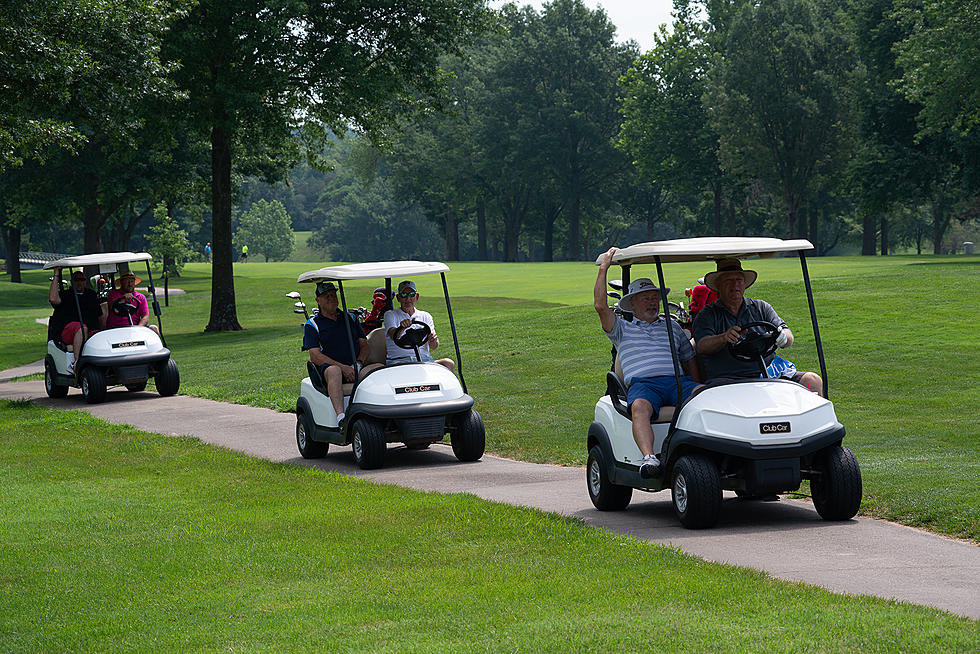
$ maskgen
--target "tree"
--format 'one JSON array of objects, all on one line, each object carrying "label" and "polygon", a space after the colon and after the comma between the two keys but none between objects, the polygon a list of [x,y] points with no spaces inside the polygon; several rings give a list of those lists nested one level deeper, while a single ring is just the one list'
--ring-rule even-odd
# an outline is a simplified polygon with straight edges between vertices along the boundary
[{"label": "tree", "polygon": [[458,52],[488,23],[491,13],[481,0],[436,0],[386,1],[366,4],[352,0],[201,0],[173,30],[166,51],[167,59],[182,62],[177,78],[189,95],[189,109],[210,138],[212,163],[211,182],[213,264],[211,315],[205,331],[238,330],[232,266],[232,169],[248,174],[259,172],[267,179],[280,179],[297,157],[293,136],[299,133],[313,152],[318,152],[327,128],[340,135],[351,129],[376,136],[408,112],[422,108],[443,92],[442,76],[435,62],[443,51]]},{"label": "tree", "polygon": [[848,43],[843,33],[829,17],[822,16],[811,0],[762,0],[740,5],[729,29],[724,56],[712,69],[710,103],[714,110],[714,125],[720,136],[722,166],[728,171],[760,179],[783,201],[786,238],[794,237],[800,207],[809,194],[813,177],[829,164],[835,162],[845,138],[847,124],[844,97],[847,76],[851,69]]},{"label": "tree", "polygon": [[252,251],[263,255],[266,260],[285,260],[292,254],[294,247],[294,239],[291,220],[284,206],[277,200],[270,201],[257,200],[239,220],[239,227],[234,236],[234,247],[240,250],[242,245],[249,245]]},{"label": "tree", "polygon": [[154,208],[153,213],[156,224],[150,228],[150,253],[161,262],[165,283],[172,276],[179,277],[186,260],[192,253],[186,233],[178,224],[167,205],[161,202]]}]

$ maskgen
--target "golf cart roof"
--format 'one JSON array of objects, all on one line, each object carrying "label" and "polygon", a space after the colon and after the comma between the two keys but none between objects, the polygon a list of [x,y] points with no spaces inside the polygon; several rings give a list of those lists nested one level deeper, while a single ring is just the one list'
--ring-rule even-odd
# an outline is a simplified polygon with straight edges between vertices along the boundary
[{"label": "golf cart roof", "polygon": [[74,268],[98,265],[108,265],[152,260],[150,253],[117,252],[86,254],[67,257],[46,263],[42,269],[65,268],[70,267]]},{"label": "golf cart roof", "polygon": [[442,263],[438,262],[406,261],[392,261],[390,262],[372,262],[326,267],[300,274],[296,282],[346,281],[351,280],[403,277],[448,272],[450,267]]},{"label": "golf cart roof", "polygon": [[[793,252],[813,249],[813,245],[806,239],[785,240],[773,238],[753,237],[703,237],[640,243],[618,250],[614,255],[611,263],[623,266],[637,264],[655,263],[658,256],[662,262],[674,262],[716,260],[725,257],[746,258],[758,256],[763,258],[786,252]],[[596,259],[597,265],[601,263],[603,254]]]}]

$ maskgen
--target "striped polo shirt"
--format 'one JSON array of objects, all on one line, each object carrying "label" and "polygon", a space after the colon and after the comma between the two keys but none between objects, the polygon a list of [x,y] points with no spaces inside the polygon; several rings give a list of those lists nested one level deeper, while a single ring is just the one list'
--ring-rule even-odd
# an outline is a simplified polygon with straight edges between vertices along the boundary
[{"label": "striped polo shirt", "polygon": [[[606,333],[617,349],[620,359],[626,384],[629,385],[634,377],[674,376],[674,371],[669,342],[663,314],[653,323],[636,319],[631,323],[617,316],[612,331]],[[695,354],[688,337],[679,324],[672,319],[671,323],[674,333],[674,341],[681,363],[690,360]]]}]

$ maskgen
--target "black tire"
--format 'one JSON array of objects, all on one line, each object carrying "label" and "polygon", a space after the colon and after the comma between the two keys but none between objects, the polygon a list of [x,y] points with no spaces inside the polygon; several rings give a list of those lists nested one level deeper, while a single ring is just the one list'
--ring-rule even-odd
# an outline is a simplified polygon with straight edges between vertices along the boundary
[{"label": "black tire", "polygon": [[297,412],[296,435],[296,440],[299,451],[303,458],[310,459],[323,458],[327,453],[329,448],[329,444],[312,440],[311,435],[314,433],[315,427],[311,416],[304,411]]},{"label": "black tire", "polygon": [[382,467],[387,446],[383,429],[380,423],[373,419],[365,417],[357,420],[352,427],[352,439],[351,443],[355,460],[362,469],[376,469]]},{"label": "black tire", "polygon": [[722,492],[720,475],[716,464],[708,457],[698,454],[691,454],[680,457],[674,466],[671,477],[672,501],[675,513],[683,526],[692,529],[708,528],[715,525],[719,519],[722,503]]},{"label": "black tire", "polygon": [[485,452],[485,428],[480,414],[476,411],[471,409],[457,419],[456,428],[450,437],[453,451],[458,460],[464,462],[470,462],[479,460]]},{"label": "black tire", "polygon": [[94,404],[101,403],[105,398],[107,388],[105,374],[103,370],[96,366],[88,366],[82,371],[81,378],[81,388],[83,396],[88,404]]},{"label": "black tire", "polygon": [[140,392],[145,390],[147,384],[144,380],[144,382],[140,383],[126,385],[127,390],[131,392]]},{"label": "black tire", "polygon": [[620,511],[626,508],[630,502],[633,490],[631,487],[614,484],[609,480],[607,463],[601,448],[597,445],[590,450],[587,465],[587,484],[590,498],[594,506],[601,511]]},{"label": "black tire", "polygon": [[176,362],[172,359],[168,359],[166,363],[158,373],[155,379],[155,385],[160,396],[170,396],[174,395],[178,392],[180,383],[179,371]]},{"label": "black tire", "polygon": [[823,519],[830,521],[840,521],[852,519],[858,512],[863,494],[861,472],[856,457],[847,447],[835,446],[821,452],[816,467],[820,474],[810,481],[812,497],[816,510]]},{"label": "black tire", "polygon": [[54,374],[53,363],[50,359],[45,359],[45,389],[48,396],[52,398],[63,398],[67,396],[70,388],[66,385],[60,385],[55,382]]}]

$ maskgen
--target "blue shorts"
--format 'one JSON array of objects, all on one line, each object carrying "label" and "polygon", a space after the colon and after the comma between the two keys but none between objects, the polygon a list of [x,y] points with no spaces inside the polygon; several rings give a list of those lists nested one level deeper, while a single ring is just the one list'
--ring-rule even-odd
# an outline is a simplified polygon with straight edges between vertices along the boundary
[{"label": "blue shorts", "polygon": [[[650,378],[633,378],[627,392],[627,404],[631,405],[635,399],[646,399],[654,408],[653,419],[657,418],[661,407],[667,405],[672,406],[676,404],[677,398],[677,389],[675,376],[661,376]],[[681,388],[684,400],[690,397],[697,384],[691,376],[681,376]]]}]

